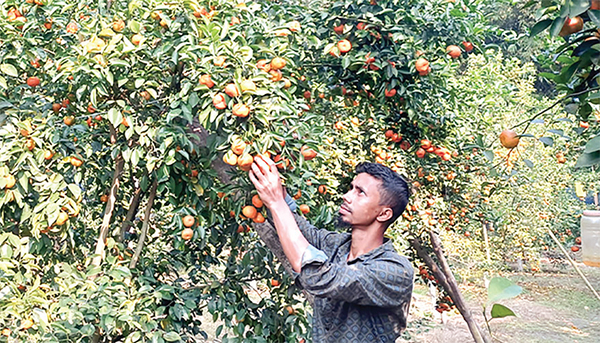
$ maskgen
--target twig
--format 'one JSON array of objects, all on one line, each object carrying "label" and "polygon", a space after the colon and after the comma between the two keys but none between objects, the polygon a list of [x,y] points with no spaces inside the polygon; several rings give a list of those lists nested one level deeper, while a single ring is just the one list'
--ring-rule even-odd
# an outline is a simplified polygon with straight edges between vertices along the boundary
[{"label": "twig", "polygon": [[148,202],[146,206],[144,217],[144,221],[142,227],[141,233],[136,248],[136,250],[130,262],[129,269],[133,269],[136,265],[143,248],[148,229],[148,225],[151,212],[153,206],[154,200],[156,194],[158,181],[154,179],[149,195]]},{"label": "twig", "polygon": [[572,265],[579,275],[583,280],[586,285],[592,292],[596,298],[600,301],[600,296],[595,290],[589,282],[588,280],[578,267],[576,265],[562,245],[549,227],[547,227],[547,230],[551,237],[555,242],[558,246],[559,248],[567,258],[571,265]]}]

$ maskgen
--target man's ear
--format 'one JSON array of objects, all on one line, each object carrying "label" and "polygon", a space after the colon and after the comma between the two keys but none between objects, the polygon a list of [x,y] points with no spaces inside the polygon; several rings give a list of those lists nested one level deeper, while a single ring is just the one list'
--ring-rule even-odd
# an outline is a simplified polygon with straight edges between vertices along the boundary
[{"label": "man's ear", "polygon": [[393,210],[389,207],[383,207],[380,212],[377,218],[378,221],[381,222],[386,222],[390,220],[392,218],[393,214]]}]

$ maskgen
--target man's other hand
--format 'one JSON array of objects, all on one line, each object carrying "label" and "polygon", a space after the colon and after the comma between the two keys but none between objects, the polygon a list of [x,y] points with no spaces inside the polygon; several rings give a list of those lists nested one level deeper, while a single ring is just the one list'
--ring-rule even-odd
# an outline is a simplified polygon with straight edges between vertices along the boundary
[{"label": "man's other hand", "polygon": [[257,190],[259,196],[267,208],[272,208],[273,205],[280,201],[284,201],[284,196],[285,196],[278,170],[273,160],[266,156],[256,156],[249,172],[249,177]]}]

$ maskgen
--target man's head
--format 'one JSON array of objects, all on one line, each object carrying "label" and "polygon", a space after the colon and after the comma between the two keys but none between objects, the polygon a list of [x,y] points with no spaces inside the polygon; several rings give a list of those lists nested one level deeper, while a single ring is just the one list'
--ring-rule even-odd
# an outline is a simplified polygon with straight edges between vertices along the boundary
[{"label": "man's head", "polygon": [[350,190],[343,196],[344,203],[340,206],[340,218],[341,223],[351,227],[370,226],[376,222],[385,228],[392,224],[403,212],[408,202],[409,194],[409,188],[407,183],[401,176],[385,166],[375,163],[365,163],[358,164],[356,171],[356,176],[350,186]]}]

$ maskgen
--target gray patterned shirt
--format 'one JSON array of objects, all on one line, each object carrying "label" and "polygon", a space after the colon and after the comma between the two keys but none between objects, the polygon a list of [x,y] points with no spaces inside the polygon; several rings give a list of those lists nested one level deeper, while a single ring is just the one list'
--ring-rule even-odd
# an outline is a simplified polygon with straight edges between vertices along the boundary
[{"label": "gray patterned shirt", "polygon": [[408,259],[398,254],[389,239],[385,238],[383,244],[377,248],[352,260],[348,261],[352,238],[350,233],[338,233],[322,229],[317,229],[302,217],[294,213],[298,225],[304,236],[311,245],[303,253],[301,272],[293,275],[301,287],[315,296],[313,320],[313,342],[324,343],[384,343],[393,342],[406,327],[406,323],[413,285],[413,268]]}]

